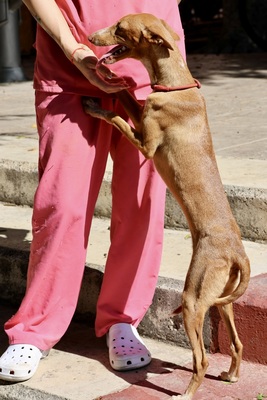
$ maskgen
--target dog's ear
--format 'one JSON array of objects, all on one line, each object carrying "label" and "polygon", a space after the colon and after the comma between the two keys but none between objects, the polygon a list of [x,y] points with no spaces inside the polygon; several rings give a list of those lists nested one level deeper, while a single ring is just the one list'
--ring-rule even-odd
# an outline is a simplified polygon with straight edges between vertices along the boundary
[{"label": "dog's ear", "polygon": [[161,22],[171,35],[174,40],[176,41],[180,40],[180,38],[178,34],[166,23],[166,21],[161,19],[160,22],[161,20]]},{"label": "dog's ear", "polygon": [[150,26],[145,28],[142,32],[144,38],[150,43],[151,43],[164,46],[171,50],[173,50],[173,46],[171,43],[172,39],[175,40],[179,40],[179,36],[162,20],[159,21],[162,23],[156,23]]}]

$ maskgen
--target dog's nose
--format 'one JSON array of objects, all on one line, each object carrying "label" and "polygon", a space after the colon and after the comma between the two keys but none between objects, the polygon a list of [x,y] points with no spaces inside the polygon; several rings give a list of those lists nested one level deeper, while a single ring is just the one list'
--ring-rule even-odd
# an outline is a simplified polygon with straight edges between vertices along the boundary
[{"label": "dog's nose", "polygon": [[88,39],[90,42],[93,42],[93,37],[94,36],[90,35],[89,34]]}]

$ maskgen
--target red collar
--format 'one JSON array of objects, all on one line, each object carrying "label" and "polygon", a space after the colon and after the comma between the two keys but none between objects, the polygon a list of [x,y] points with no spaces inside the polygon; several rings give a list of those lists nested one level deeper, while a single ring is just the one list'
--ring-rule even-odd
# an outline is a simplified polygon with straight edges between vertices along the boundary
[{"label": "red collar", "polygon": [[155,84],[151,85],[151,89],[152,87],[153,91],[160,92],[160,91],[164,92],[175,91],[184,90],[196,87],[199,88],[201,87],[201,85],[199,81],[195,79],[194,78],[195,83],[183,86],[169,87],[163,85],[159,85]]}]

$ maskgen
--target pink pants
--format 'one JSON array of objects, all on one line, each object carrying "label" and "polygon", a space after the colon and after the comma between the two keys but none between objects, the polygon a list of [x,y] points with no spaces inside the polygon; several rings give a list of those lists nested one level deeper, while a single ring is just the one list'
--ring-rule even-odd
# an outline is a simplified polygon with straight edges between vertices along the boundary
[{"label": "pink pants", "polygon": [[[138,325],[151,303],[155,288],[161,259],[165,200],[165,185],[155,170],[152,162],[147,160],[116,130],[104,122],[90,117],[83,112],[80,96],[69,94],[52,94],[36,92],[36,106],[38,129],[40,137],[40,152],[39,165],[40,181],[35,197],[32,222],[33,232],[26,293],[18,312],[4,325],[11,344],[28,343],[36,346],[43,350],[53,347],[60,339],[68,327],[76,307],[84,270],[88,238],[96,200],[99,192],[109,151],[113,159],[111,241],[102,287],[97,306],[96,331],[97,336],[103,336],[114,323],[123,322]],[[103,107],[111,109],[114,105],[111,99],[103,99]],[[124,114],[120,108],[120,114]]]}]

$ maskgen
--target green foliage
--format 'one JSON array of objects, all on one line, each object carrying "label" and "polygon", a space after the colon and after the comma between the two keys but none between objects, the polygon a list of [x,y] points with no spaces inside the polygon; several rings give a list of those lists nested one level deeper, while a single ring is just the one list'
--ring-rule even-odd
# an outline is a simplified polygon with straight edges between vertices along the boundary
[{"label": "green foliage", "polygon": [[267,398],[267,395],[262,394],[264,393],[259,393],[257,397],[257,400],[265,400],[263,399]]}]

